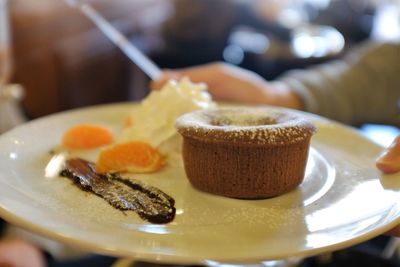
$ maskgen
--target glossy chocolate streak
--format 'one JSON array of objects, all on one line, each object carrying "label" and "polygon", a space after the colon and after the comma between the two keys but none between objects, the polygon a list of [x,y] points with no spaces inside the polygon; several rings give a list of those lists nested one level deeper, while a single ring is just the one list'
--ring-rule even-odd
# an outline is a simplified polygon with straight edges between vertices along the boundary
[{"label": "glossy chocolate streak", "polygon": [[156,223],[160,224],[172,221],[175,215],[174,199],[155,187],[149,186],[135,180],[130,180],[123,178],[117,173],[103,175],[96,172],[94,164],[85,160],[78,158],[73,158],[66,161],[65,166],[60,175],[71,179],[82,189],[93,193],[101,197],[114,207],[121,210],[132,210],[138,213],[140,217],[152,223]]}]

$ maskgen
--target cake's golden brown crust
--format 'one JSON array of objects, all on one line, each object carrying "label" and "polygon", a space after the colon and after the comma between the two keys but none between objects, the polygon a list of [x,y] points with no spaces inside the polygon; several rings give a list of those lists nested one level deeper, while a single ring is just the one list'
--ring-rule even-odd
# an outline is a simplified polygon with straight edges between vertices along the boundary
[{"label": "cake's golden brown crust", "polygon": [[183,137],[183,156],[186,174],[194,187],[206,192],[230,197],[251,199],[272,197],[282,194],[295,188],[303,181],[311,136],[315,131],[315,127],[310,123],[292,112],[265,108],[223,108],[221,109],[197,111],[183,116],[177,120],[177,128]]}]

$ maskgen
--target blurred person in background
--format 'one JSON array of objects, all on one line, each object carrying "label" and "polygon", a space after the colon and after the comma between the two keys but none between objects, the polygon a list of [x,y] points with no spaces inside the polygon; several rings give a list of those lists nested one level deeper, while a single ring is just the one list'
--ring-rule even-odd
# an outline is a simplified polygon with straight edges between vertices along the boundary
[{"label": "blurred person in background", "polygon": [[[266,104],[282,106],[309,111],[354,126],[359,126],[365,123],[376,123],[400,126],[400,76],[397,72],[400,67],[400,45],[398,41],[382,43],[369,41],[374,38],[382,40],[398,40],[400,23],[399,19],[400,8],[397,1],[357,0],[324,1],[292,0],[277,1],[265,0],[242,1],[212,0],[174,0],[175,12],[163,29],[163,34],[166,44],[166,54],[170,56],[173,68],[186,67],[178,70],[166,70],[161,78],[150,85],[154,88],[160,88],[165,81],[171,78],[178,79],[187,75],[195,82],[204,82],[208,84],[210,92],[216,100],[256,104]],[[333,26],[344,36],[346,47],[350,51],[343,57],[341,53],[332,58],[328,57],[313,62],[328,62],[303,69],[289,70],[278,76],[268,74],[259,76],[260,71],[254,66],[249,71],[231,64],[221,63],[207,63],[224,59],[222,55],[230,36],[236,27],[245,25],[287,43],[293,38],[292,31],[299,27],[312,24]],[[275,77],[270,81],[264,80],[267,77]],[[187,67],[204,63],[208,64],[193,67]],[[398,167],[400,159],[394,160]],[[268,58],[264,57],[264,62],[268,64]],[[307,60],[303,67],[313,60]],[[297,64],[292,64],[291,69],[295,68]]]},{"label": "blurred person in background", "polygon": [[161,78],[151,84],[153,89],[160,88],[169,79],[179,79],[184,76],[188,76],[195,82],[206,82],[210,92],[215,100],[247,103],[252,104],[267,104],[299,109],[314,113],[345,123],[357,126],[363,123],[380,123],[400,126],[400,114],[399,110],[400,92],[400,76],[398,72],[400,68],[400,43],[392,43],[367,43],[354,50],[342,59],[333,61],[306,69],[300,70],[292,70],[284,74],[273,81],[268,81],[253,72],[232,65],[221,63],[215,63],[178,70],[166,70]]}]

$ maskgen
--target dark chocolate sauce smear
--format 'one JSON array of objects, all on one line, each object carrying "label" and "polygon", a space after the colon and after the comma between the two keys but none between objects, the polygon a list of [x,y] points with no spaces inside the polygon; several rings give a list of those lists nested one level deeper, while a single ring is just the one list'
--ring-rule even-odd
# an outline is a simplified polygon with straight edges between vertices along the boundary
[{"label": "dark chocolate sauce smear", "polygon": [[130,210],[135,211],[142,218],[152,223],[162,224],[172,221],[175,215],[174,199],[157,188],[144,184],[136,180],[127,179],[122,177],[117,173],[103,174],[96,173],[94,164],[85,160],[78,158],[73,158],[67,160],[63,169],[59,175],[72,179],[77,186],[84,190],[91,192],[107,201],[111,205],[115,208],[123,211]]}]

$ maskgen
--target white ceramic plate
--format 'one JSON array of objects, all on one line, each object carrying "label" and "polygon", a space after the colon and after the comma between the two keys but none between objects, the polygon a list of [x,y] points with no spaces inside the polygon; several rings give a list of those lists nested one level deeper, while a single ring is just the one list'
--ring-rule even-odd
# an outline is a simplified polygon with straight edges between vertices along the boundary
[{"label": "white ceramic plate", "polygon": [[273,199],[249,201],[224,198],[200,192],[192,188],[179,164],[171,164],[157,174],[137,176],[146,182],[162,189],[176,200],[177,215],[173,222],[165,225],[155,225],[142,220],[133,212],[123,213],[111,207],[103,200],[91,194],[83,192],[71,184],[67,178],[45,178],[45,167],[51,157],[49,151],[59,144],[63,132],[73,125],[83,122],[97,123],[110,127],[118,133],[123,119],[133,104],[115,104],[77,110],[54,115],[25,124],[1,136],[0,143],[0,216],[12,223],[38,233],[78,247],[106,254],[167,263],[204,264],[210,261],[227,262],[255,262],[292,256],[306,256],[343,248],[366,240],[387,231],[398,222],[400,207],[400,175],[383,176],[375,169],[374,160],[382,149],[363,137],[355,130],[312,115],[306,114],[318,127],[318,132],[313,138],[307,167],[305,180],[298,189]]}]

